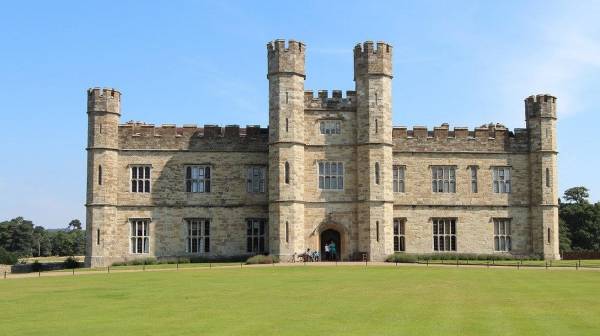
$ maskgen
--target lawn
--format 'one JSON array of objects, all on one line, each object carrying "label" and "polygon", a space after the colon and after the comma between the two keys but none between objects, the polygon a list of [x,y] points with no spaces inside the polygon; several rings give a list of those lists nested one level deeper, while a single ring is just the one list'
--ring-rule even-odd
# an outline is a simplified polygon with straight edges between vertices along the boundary
[{"label": "lawn", "polygon": [[0,335],[327,335],[598,335],[600,326],[600,271],[432,267],[396,266],[384,267],[336,266],[328,267],[300,266],[292,267],[260,267],[196,269],[84,275],[0,280]]}]

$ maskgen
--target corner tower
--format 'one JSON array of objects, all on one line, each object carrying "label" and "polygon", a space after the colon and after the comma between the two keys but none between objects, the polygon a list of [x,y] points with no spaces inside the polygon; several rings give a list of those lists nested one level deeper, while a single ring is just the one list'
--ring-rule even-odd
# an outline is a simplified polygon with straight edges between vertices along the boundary
[{"label": "corner tower", "polygon": [[369,41],[354,48],[354,76],[357,99],[357,168],[359,173],[357,178],[358,186],[358,226],[359,250],[367,252],[371,260],[383,260],[385,256],[393,252],[393,234],[392,230],[393,218],[392,166],[393,162],[392,151],[392,101],[391,92],[392,70],[392,46],[383,42],[379,42],[375,45]]},{"label": "corner tower", "polygon": [[121,111],[120,107],[121,95],[119,91],[109,88],[94,88],[87,91],[88,133],[87,162],[86,230],[87,234],[85,265],[89,267],[104,266],[107,262],[103,257],[109,254],[110,242],[116,241],[109,236],[113,230],[109,230],[108,226],[116,222],[118,146],[118,127]]},{"label": "corner tower", "polygon": [[557,120],[556,107],[556,97],[544,94],[529,97],[525,99],[526,123],[529,136],[530,187],[530,220],[533,252],[542,255],[546,259],[559,259],[558,195],[557,168],[557,156],[556,125]]},{"label": "corner tower", "polygon": [[300,42],[289,40],[286,47],[285,40],[277,40],[267,44],[268,56],[269,108],[269,249],[272,254],[277,255],[284,259],[288,259],[295,252],[304,251],[304,144],[304,92],[305,70],[305,45]]}]

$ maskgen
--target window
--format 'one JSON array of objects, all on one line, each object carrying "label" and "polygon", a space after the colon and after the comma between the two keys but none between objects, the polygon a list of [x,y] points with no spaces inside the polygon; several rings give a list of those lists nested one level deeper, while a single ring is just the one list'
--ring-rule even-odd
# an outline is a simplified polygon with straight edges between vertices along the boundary
[{"label": "window", "polygon": [[378,184],[380,183],[380,169],[379,164],[377,161],[375,164],[375,183]]},{"label": "window", "polygon": [[285,240],[287,244],[289,241],[289,224],[286,220],[285,227]]},{"label": "window", "polygon": [[397,165],[393,166],[393,192],[398,192],[402,193],[405,192],[405,166],[402,166]]},{"label": "window", "polygon": [[290,183],[290,166],[288,162],[286,160],[285,165],[285,169],[284,173],[285,183],[288,184]]},{"label": "window", "polygon": [[326,190],[342,190],[344,186],[343,175],[344,177],[344,170],[343,163],[339,162],[319,162],[318,166],[319,182],[319,189]]},{"label": "window", "polygon": [[287,133],[289,130],[289,122],[288,118],[286,118],[285,123],[285,129]]},{"label": "window", "polygon": [[379,242],[380,233],[379,226],[379,221],[376,221],[376,241]]},{"label": "window", "polygon": [[323,134],[329,135],[336,134],[340,134],[341,130],[341,121],[337,120],[322,120],[324,121],[320,121],[320,133]]},{"label": "window", "polygon": [[98,246],[100,243],[100,230],[98,227],[97,232],[97,240],[96,242]]},{"label": "window", "polygon": [[196,218],[194,219],[186,219],[187,229],[186,252],[191,253],[206,253],[210,252],[210,219],[202,219]]},{"label": "window", "polygon": [[511,172],[510,167],[493,167],[493,193],[511,193]]},{"label": "window", "polygon": [[247,193],[265,193],[265,182],[266,168],[261,166],[255,166],[253,167],[249,167],[247,171]]},{"label": "window", "polygon": [[432,166],[432,191],[435,193],[456,193],[456,186],[455,167],[449,166]]},{"label": "window", "polygon": [[551,242],[551,230],[548,226],[547,231],[547,243],[550,244]]},{"label": "window", "polygon": [[100,164],[98,167],[98,185],[102,185],[102,167]]},{"label": "window", "polygon": [[210,192],[211,188],[210,177],[211,179],[211,168],[208,166],[186,166],[186,192],[199,193],[206,193]]},{"label": "window", "polygon": [[394,252],[404,252],[405,250],[405,224],[406,220],[402,218],[394,218],[393,223],[394,246]]},{"label": "window", "polygon": [[433,247],[434,251],[456,251],[456,219],[433,219]]},{"label": "window", "polygon": [[266,252],[266,219],[247,219],[247,252],[252,253],[261,253]]},{"label": "window", "polygon": [[494,219],[494,250],[497,251],[506,252],[511,250],[511,224],[510,219]]},{"label": "window", "polygon": [[149,220],[145,219],[135,219],[130,221],[131,227],[131,253],[136,254],[145,254],[149,253]]},{"label": "window", "polygon": [[378,133],[378,119],[375,119],[375,133]]},{"label": "window", "polygon": [[149,193],[150,189],[151,167],[149,166],[131,166],[131,191],[141,193]]},{"label": "window", "polygon": [[548,168],[546,168],[546,187],[550,187],[550,169]]},{"label": "window", "polygon": [[472,193],[476,193],[478,192],[478,188],[477,181],[478,183],[477,175],[478,171],[477,170],[477,166],[472,166],[470,167],[471,179],[471,189]]}]

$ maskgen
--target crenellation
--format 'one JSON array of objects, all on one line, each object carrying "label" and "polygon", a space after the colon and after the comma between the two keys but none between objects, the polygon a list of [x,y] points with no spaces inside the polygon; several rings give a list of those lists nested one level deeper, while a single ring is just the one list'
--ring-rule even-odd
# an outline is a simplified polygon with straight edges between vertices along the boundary
[{"label": "crenellation", "polygon": [[314,92],[312,90],[304,91],[304,108],[307,110],[320,110],[324,109],[329,110],[333,110],[354,111],[356,108],[356,92],[348,90],[344,98],[342,90],[332,90],[330,95],[328,90],[318,90],[317,97],[314,96]]}]

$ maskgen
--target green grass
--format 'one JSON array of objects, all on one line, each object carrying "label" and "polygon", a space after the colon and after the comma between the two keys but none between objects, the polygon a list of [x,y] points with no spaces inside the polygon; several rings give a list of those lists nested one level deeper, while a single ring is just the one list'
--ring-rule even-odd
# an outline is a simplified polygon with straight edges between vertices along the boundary
[{"label": "green grass", "polygon": [[403,266],[369,267],[352,266],[324,267],[299,266],[293,267],[248,267],[241,268],[222,268],[103,274],[0,280],[0,335],[327,335],[597,335],[600,325],[600,272],[592,271],[523,269],[426,267]]}]

